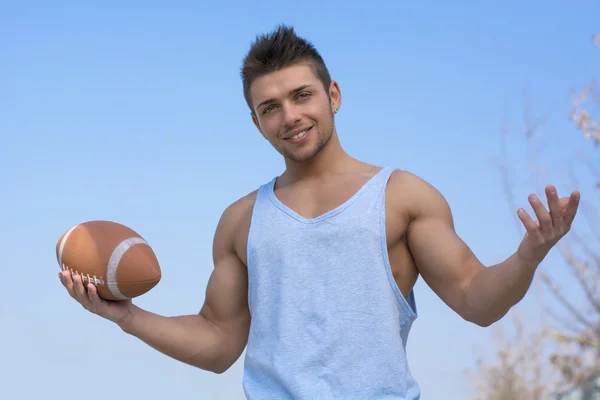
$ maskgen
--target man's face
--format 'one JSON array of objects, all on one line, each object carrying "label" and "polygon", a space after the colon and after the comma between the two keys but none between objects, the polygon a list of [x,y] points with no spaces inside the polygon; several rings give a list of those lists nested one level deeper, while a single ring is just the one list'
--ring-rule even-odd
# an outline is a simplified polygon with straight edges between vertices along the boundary
[{"label": "man's face", "polygon": [[331,100],[328,96],[326,90],[309,65],[303,64],[297,64],[263,76],[255,80],[251,86],[251,98],[254,111],[253,121],[263,135],[280,154],[289,159],[299,162],[308,160],[315,156],[327,143],[331,137],[334,129],[332,107],[339,107],[341,97],[337,83],[333,82],[327,90],[331,93]]}]

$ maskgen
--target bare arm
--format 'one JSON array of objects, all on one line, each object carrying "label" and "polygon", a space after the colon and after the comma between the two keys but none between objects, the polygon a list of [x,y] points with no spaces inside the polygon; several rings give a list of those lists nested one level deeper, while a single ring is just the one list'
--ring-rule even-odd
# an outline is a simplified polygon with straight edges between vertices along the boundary
[{"label": "bare arm", "polygon": [[[537,267],[550,249],[568,230],[577,207],[570,201],[568,208],[566,200],[559,201],[557,197],[548,197],[556,218],[567,207],[564,227],[543,237],[540,236],[539,225],[527,218],[526,214],[520,214],[528,232],[518,250],[501,263],[487,267],[482,264],[460,237],[456,234],[450,209],[446,201],[438,191],[427,183],[414,176],[408,176],[406,180],[412,194],[411,209],[411,221],[409,225],[407,237],[409,247],[418,269],[424,280],[441,299],[464,319],[481,326],[488,326],[500,319],[516,304],[523,298],[530,286]],[[550,215],[539,208],[540,204],[532,203],[538,217],[544,220]]]},{"label": "bare arm", "polygon": [[247,269],[236,253],[234,247],[234,238],[240,217],[240,210],[231,206],[225,211],[216,230],[213,247],[214,269],[207,285],[205,302],[199,314],[173,317],[164,317],[134,306],[131,309],[131,316],[119,324],[124,331],[140,339],[157,350],[175,359],[202,369],[218,373],[226,371],[240,356],[246,344],[250,321],[247,300]]}]

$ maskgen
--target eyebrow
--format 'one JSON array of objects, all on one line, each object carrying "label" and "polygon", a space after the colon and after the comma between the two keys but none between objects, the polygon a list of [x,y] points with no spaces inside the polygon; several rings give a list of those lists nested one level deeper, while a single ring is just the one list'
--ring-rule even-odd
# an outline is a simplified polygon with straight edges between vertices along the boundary
[{"label": "eyebrow", "polygon": [[[311,84],[306,84],[291,90],[291,91],[288,92],[288,95],[293,95],[309,87],[313,87],[315,85]],[[257,110],[262,106],[269,103],[275,102],[276,100],[275,98],[271,98],[266,100],[265,100],[260,103],[256,106],[256,110]]]}]

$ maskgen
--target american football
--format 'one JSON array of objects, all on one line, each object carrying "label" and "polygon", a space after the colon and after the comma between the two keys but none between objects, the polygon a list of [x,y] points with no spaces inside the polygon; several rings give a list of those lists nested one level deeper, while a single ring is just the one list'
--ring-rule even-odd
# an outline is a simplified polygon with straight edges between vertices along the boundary
[{"label": "american football", "polygon": [[124,300],[137,297],[147,292],[156,286],[161,278],[161,270],[157,257],[152,249],[142,236],[130,228],[118,223],[107,221],[90,221],[73,226],[61,235],[56,245],[56,255],[59,266],[63,269],[80,276],[85,284],[91,283],[95,285],[99,296],[106,300]]}]

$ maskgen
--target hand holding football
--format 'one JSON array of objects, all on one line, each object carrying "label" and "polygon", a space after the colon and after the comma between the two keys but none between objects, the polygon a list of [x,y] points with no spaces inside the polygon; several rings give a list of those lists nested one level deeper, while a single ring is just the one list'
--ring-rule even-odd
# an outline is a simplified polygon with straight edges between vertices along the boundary
[{"label": "hand holding football", "polygon": [[106,300],[125,300],[137,297],[147,292],[157,285],[161,278],[161,271],[159,263],[152,249],[140,235],[129,227],[111,221],[90,221],[74,226],[61,235],[56,245],[56,255],[59,266],[63,269],[80,276],[85,286],[89,283],[94,284],[100,297]]}]

